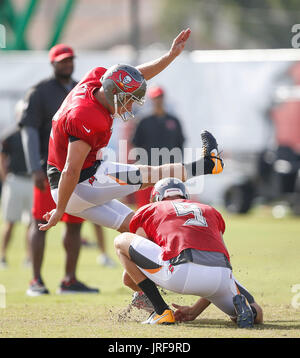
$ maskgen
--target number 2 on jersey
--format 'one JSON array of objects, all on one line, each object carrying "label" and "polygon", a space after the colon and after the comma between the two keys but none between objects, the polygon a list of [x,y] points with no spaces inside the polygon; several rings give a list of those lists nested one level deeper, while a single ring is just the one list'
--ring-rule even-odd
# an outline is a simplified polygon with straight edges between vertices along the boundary
[{"label": "number 2 on jersey", "polygon": [[202,210],[196,204],[190,203],[184,203],[172,202],[172,206],[173,205],[176,212],[177,216],[185,216],[190,214],[194,214],[194,218],[190,218],[182,225],[187,226],[193,225],[195,226],[208,227],[207,221],[206,220],[202,213]]}]

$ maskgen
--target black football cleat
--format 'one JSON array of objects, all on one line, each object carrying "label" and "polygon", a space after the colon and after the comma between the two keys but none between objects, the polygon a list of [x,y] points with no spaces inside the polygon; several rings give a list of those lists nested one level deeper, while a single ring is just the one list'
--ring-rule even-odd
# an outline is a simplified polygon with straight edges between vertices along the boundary
[{"label": "black football cleat", "polygon": [[209,159],[212,163],[211,168],[207,174],[218,174],[222,172],[223,170],[224,165],[222,160],[220,157],[218,149],[218,145],[216,140],[214,136],[209,132],[207,130],[203,130],[201,133],[202,144],[203,156],[207,159]]},{"label": "black football cleat", "polygon": [[253,313],[244,295],[240,294],[237,295],[233,297],[233,302],[237,316],[237,324],[239,328],[253,328],[254,324],[254,318]]},{"label": "black football cleat", "polygon": [[101,291],[97,288],[93,288],[89,287],[83,283],[75,279],[68,281],[62,281],[58,290],[57,291],[58,294],[97,294]]}]

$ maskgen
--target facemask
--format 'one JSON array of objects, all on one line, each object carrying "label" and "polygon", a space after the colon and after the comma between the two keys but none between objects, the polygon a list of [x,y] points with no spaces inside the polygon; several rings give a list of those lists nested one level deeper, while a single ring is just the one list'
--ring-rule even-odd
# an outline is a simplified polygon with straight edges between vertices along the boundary
[{"label": "facemask", "polygon": [[115,113],[112,115],[113,119],[120,119],[126,122],[131,119],[134,119],[134,114],[132,112],[128,112],[128,111],[121,114],[118,113],[118,98],[116,94],[114,97],[114,107]]}]

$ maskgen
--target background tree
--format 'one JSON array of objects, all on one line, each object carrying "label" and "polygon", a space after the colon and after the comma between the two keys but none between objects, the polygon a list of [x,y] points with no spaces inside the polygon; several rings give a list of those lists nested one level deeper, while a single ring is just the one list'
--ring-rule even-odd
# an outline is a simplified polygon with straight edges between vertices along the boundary
[{"label": "background tree", "polygon": [[292,35],[291,29],[294,24],[299,22],[300,14],[300,1],[296,0],[228,0],[224,1],[216,0],[162,0],[159,24],[160,31],[162,35],[162,39],[167,39],[173,33],[184,27],[189,26],[193,29],[193,35],[192,40],[189,44],[190,48],[197,49],[224,48],[290,48]]}]

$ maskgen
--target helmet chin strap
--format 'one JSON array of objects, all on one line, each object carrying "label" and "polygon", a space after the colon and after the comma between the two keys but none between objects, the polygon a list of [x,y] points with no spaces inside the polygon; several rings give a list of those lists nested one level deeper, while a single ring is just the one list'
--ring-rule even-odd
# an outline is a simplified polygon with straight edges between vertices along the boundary
[{"label": "helmet chin strap", "polygon": [[118,115],[118,102],[117,104],[118,99],[116,93],[113,97],[114,103],[114,116]]}]

